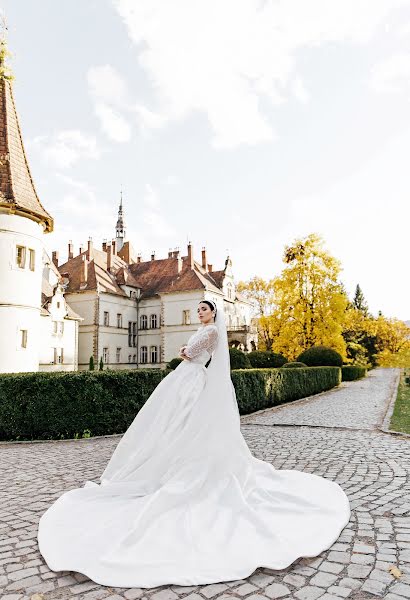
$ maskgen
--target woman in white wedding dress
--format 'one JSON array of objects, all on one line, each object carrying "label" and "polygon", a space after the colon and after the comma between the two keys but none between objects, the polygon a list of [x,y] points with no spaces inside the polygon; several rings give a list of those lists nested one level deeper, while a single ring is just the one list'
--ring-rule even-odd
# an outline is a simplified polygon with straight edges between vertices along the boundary
[{"label": "woman in white wedding dress", "polygon": [[350,518],[350,506],[347,496],[338,484],[322,477],[296,470],[280,470],[252,455],[241,433],[238,407],[230,375],[229,353],[223,307],[218,310],[214,301],[204,300],[198,306],[200,326],[181,350],[182,363],[163,379],[148,399],[120,441],[100,478],[101,483],[86,482],[85,487],[65,492],[40,519],[38,537],[40,551],[53,571],[77,571],[106,586],[151,588],[166,584],[191,585],[245,579],[259,567],[282,570],[301,557],[315,557],[334,543]]}]

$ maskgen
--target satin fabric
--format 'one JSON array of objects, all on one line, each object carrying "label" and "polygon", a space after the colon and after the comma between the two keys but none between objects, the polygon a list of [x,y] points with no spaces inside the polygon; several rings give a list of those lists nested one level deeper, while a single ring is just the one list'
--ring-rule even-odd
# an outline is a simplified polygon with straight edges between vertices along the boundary
[{"label": "satin fabric", "polygon": [[[282,570],[301,557],[315,557],[334,543],[349,520],[350,508],[347,496],[338,484],[316,475],[294,470],[279,470],[252,455],[241,432],[232,382],[226,383],[221,396],[216,377],[210,377],[205,366],[211,355],[205,348],[190,361],[184,361],[157,386],[119,443],[102,476],[100,485],[88,481],[84,487],[65,492],[40,519],[38,538],[39,548],[49,567],[54,571],[69,570],[83,573],[99,584],[110,586],[151,588],[166,584],[193,585],[245,579],[259,567]],[[201,327],[192,339],[202,334]]]}]

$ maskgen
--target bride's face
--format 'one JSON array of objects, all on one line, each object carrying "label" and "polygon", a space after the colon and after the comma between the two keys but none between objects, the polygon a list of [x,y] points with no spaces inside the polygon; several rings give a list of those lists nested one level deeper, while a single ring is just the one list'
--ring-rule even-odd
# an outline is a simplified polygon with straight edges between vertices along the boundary
[{"label": "bride's face", "polygon": [[201,323],[204,324],[213,323],[214,319],[212,312],[213,312],[209,306],[208,304],[201,302],[198,306],[198,316]]}]

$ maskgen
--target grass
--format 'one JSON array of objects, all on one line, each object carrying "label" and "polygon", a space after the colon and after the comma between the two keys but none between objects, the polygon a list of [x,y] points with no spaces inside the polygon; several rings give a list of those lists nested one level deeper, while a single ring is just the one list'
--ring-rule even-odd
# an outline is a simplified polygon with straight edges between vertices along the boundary
[{"label": "grass", "polygon": [[[397,398],[395,404],[394,409],[389,428],[392,430],[410,434],[410,369],[404,369],[401,373],[400,381],[397,394]],[[409,383],[406,383],[406,378],[408,379]]]}]

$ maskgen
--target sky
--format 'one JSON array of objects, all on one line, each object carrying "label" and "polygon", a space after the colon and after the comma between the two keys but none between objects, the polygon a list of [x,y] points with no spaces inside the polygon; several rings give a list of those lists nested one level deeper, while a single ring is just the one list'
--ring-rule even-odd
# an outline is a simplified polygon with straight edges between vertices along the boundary
[{"label": "sky", "polygon": [[73,240],[76,253],[91,235],[95,247],[114,238],[121,188],[123,193],[127,238],[145,261],[154,250],[157,258],[166,258],[169,249],[179,247],[183,256],[189,240],[199,261],[203,245],[215,270],[223,268],[227,254],[232,258],[235,281],[247,280],[256,275],[268,280],[280,274],[285,245],[314,232],[323,236],[327,250],[342,263],[341,279],[351,296],[358,282],[374,315],[380,310],[387,316],[410,320],[410,0],[113,0],[0,0],[7,23],[11,65],[15,76],[14,93],[31,170],[41,202],[55,220],[55,231],[44,238],[48,251],[59,250],[60,262],[66,261],[68,240]]}]

